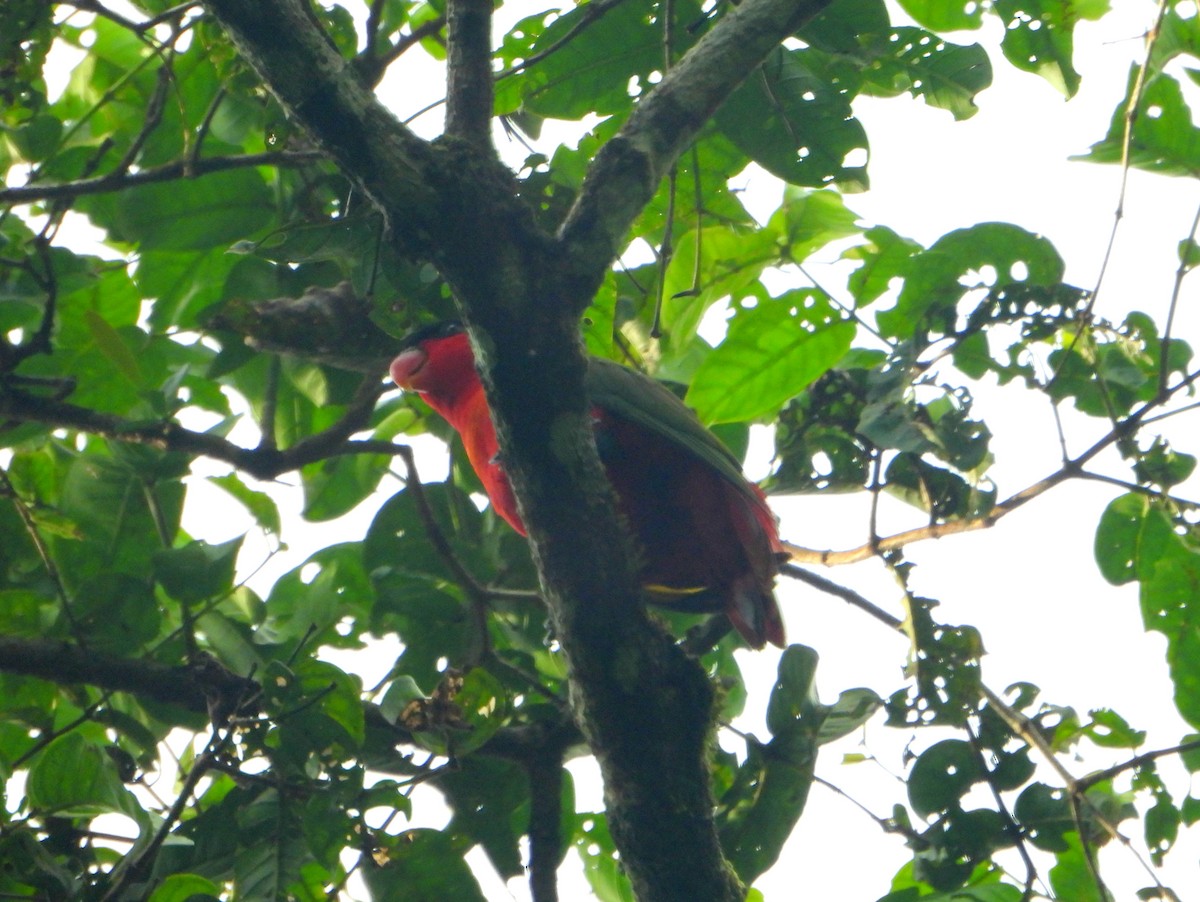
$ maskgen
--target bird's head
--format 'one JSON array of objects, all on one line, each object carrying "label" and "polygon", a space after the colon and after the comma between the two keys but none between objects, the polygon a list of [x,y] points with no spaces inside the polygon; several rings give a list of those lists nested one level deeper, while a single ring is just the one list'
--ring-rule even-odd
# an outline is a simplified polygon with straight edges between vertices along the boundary
[{"label": "bird's head", "polygon": [[390,376],[400,389],[438,396],[448,396],[478,382],[470,342],[463,326],[457,322],[449,321],[431,325],[410,333],[403,341],[400,352],[390,365]]}]

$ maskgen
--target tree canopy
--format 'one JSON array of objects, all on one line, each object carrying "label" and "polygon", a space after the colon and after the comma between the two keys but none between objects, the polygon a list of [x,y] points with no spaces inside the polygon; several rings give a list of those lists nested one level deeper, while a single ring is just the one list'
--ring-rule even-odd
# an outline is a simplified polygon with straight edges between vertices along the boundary
[{"label": "tree canopy", "polygon": [[[481,871],[525,880],[535,902],[558,899],[559,866],[573,849],[597,899],[741,900],[779,859],[816,783],[839,791],[827,760],[864,761],[857,735],[886,732],[904,743],[901,779],[860,823],[910,851],[902,869],[874,874],[880,902],[1112,899],[1109,847],[1142,864],[1140,899],[1180,898],[1156,870],[1200,818],[1189,777],[1200,764],[1199,535],[1189,432],[1197,379],[1183,290],[1200,257],[1195,224],[1181,236],[1170,297],[1129,299],[1070,282],[1060,250],[1028,224],[981,220],[924,242],[854,212],[873,170],[861,101],[914,97],[950,120],[971,119],[998,66],[1033,73],[1069,99],[1081,88],[1072,46],[1077,26],[1108,14],[1105,1],[597,0],[545,10],[481,0],[7,1],[0,17],[0,688],[0,897],[55,900],[482,899]],[[647,609],[591,433],[584,354],[615,360],[669,384],[741,458],[753,441],[771,445],[763,488],[783,505],[853,501],[859,539],[847,545],[790,542],[780,581],[854,613],[861,632],[899,633],[892,680],[817,694],[818,655],[795,630],[769,681],[756,680],[726,619]],[[944,617],[909,549],[954,541],[1053,500],[1070,483],[1100,498],[1091,564],[1110,584],[1134,586],[1144,629],[1160,635],[1179,734],[1149,746],[1139,712],[1048,697],[1031,679],[996,686],[983,679],[986,633]],[[1085,160],[1192,183],[1200,174],[1200,135],[1187,104],[1200,54],[1200,15],[1186,1],[1146,8],[1146,48]],[[469,329],[529,541],[495,516],[448,425],[383,378],[403,334],[450,317]],[[997,480],[994,430],[975,402],[983,391],[1034,400],[1060,424],[1053,468],[1025,485]],[[296,518],[323,528],[317,550],[267,582],[254,575],[303,530]],[[748,171],[783,184],[776,210],[756,218],[739,186]],[[591,755],[603,780],[603,811],[582,802],[569,762]],[[1115,666],[1064,631],[1054,642],[1081,673]],[[1050,595],[1031,571],[1024,590],[1042,606],[1094,618],[1083,599]],[[843,575],[860,567],[890,576],[892,589],[870,596]],[[838,833],[803,857],[855,856],[856,838]],[[421,480],[434,445],[450,456],[445,480]],[[969,563],[982,578],[1021,565],[996,555]],[[755,735],[730,727],[748,705],[766,711]],[[850,635],[821,654],[854,659],[861,641]],[[418,89],[435,77],[439,98],[432,114]],[[989,51],[972,32],[999,26],[1003,34]],[[791,883],[805,897],[802,860]]]}]

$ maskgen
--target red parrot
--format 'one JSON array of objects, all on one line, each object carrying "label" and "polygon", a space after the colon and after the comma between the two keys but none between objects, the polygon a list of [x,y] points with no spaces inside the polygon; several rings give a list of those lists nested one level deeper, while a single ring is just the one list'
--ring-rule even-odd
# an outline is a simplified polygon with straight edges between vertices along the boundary
[{"label": "red parrot", "polygon": [[[590,358],[585,383],[590,400],[597,447],[622,513],[636,540],[641,578],[651,601],[689,611],[722,611],[751,647],[784,646],[784,630],[772,587],[782,551],[775,520],[762,492],[742,475],[739,461],[674,394],[652,379],[608,360]],[[521,534],[525,535],[513,492],[500,460],[497,438],[468,337],[460,324],[450,322],[424,328],[408,336],[389,370],[399,388],[416,392],[460,434],[471,465],[483,483],[495,511]]]}]

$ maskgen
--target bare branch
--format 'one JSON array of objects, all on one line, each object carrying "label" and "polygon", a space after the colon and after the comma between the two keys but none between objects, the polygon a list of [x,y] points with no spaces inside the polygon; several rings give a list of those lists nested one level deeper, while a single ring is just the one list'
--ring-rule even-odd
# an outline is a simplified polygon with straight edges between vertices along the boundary
[{"label": "bare branch", "polygon": [[676,158],[691,143],[716,109],[781,41],[828,6],[828,0],[746,0],[727,11],[716,25],[691,49],[634,110],[622,129],[598,152],[573,207],[560,230],[560,241],[581,282],[592,286],[620,251],[631,223],[653,196],[659,182]]},{"label": "bare branch", "polygon": [[207,0],[206,5],[294,120],[301,123],[348,175],[354,177],[386,213],[404,210],[404,217],[390,216],[390,224],[398,239],[415,249],[425,246],[439,211],[437,192],[429,185],[435,157],[430,146],[402,124],[377,99],[357,73],[352,62],[343,57],[320,26],[306,0],[260,0],[251,4],[236,0]]},{"label": "bare branch", "polygon": [[529,828],[529,873],[530,891],[533,902],[558,902],[557,871],[565,850],[561,838],[562,805],[561,794],[563,779],[563,749],[551,747],[542,755],[531,757],[526,766],[530,796]]},{"label": "bare branch", "polygon": [[1085,790],[1096,784],[1109,780],[1125,772],[1145,765],[1165,757],[1171,757],[1193,751],[1200,750],[1200,740],[1193,740],[1175,746],[1151,751],[1134,756],[1126,761],[1101,771],[1096,772],[1079,779],[1076,783],[1081,790]]},{"label": "bare branch", "polygon": [[781,573],[804,582],[822,591],[840,598],[857,607],[891,628],[899,630],[903,625],[903,620],[887,612],[853,590],[792,564],[784,564],[780,569]]},{"label": "bare branch", "polygon": [[367,49],[355,59],[354,65],[366,84],[371,87],[377,86],[389,66],[412,47],[426,38],[436,35],[446,24],[445,16],[438,16],[414,28],[409,34],[401,36],[393,46],[383,53],[376,55],[377,48],[372,48],[369,44]]},{"label": "bare branch", "polygon": [[194,160],[182,160],[135,172],[116,171],[100,176],[59,183],[38,183],[0,189],[0,204],[14,205],[49,200],[68,200],[83,196],[124,190],[141,185],[165,182],[187,177],[197,177],[233,169],[263,166],[296,167],[315,164],[328,158],[320,151],[276,151],[245,155],[216,157]]},{"label": "bare branch", "polygon": [[175,705],[190,711],[208,713],[208,695],[237,693],[245,696],[258,689],[256,684],[217,665],[202,667],[171,667],[143,658],[137,660],[111,656],[61,641],[0,636],[0,671],[35,677],[61,684],[87,684],[114,691],[127,692],[147,700]]},{"label": "bare branch", "polygon": [[1157,409],[1171,396],[1191,386],[1200,379],[1200,371],[1190,374],[1168,389],[1166,395],[1146,403],[1115,424],[1108,433],[1079,455],[1066,461],[1058,470],[997,504],[983,517],[932,524],[874,540],[856,548],[841,551],[808,549],[786,542],[782,544],[794,562],[818,563],[830,566],[849,564],[864,560],[883,552],[899,549],[915,542],[992,527],[1001,519],[1035,498],[1070,479],[1084,477],[1097,478],[1083,469],[1085,465],[1104,450],[1122,438],[1132,435],[1153,410]]},{"label": "bare branch", "polygon": [[114,440],[141,444],[221,460],[259,479],[269,479],[316,461],[352,453],[398,453],[397,446],[378,442],[350,441],[349,437],[366,426],[375,403],[384,386],[377,378],[367,378],[341,418],[326,430],[306,438],[285,450],[263,447],[248,450],[215,434],[195,432],[169,420],[153,424],[135,423],[114,415],[100,413],[81,406],[15,391],[0,393],[0,416],[19,422],[38,422],[49,426],[86,432]]},{"label": "bare branch", "polygon": [[493,76],[491,68],[491,36],[492,0],[448,0],[447,7],[448,54],[446,132],[448,136],[459,138],[481,149],[491,149],[491,122],[493,107]]}]

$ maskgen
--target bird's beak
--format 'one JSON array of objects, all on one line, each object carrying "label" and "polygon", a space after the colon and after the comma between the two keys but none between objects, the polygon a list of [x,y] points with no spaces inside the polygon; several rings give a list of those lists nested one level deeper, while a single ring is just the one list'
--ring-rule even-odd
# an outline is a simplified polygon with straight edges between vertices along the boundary
[{"label": "bird's beak", "polygon": [[419,390],[419,386],[414,384],[414,379],[425,365],[428,359],[427,353],[419,347],[414,347],[405,350],[392,361],[389,369],[392,380],[402,389]]}]

